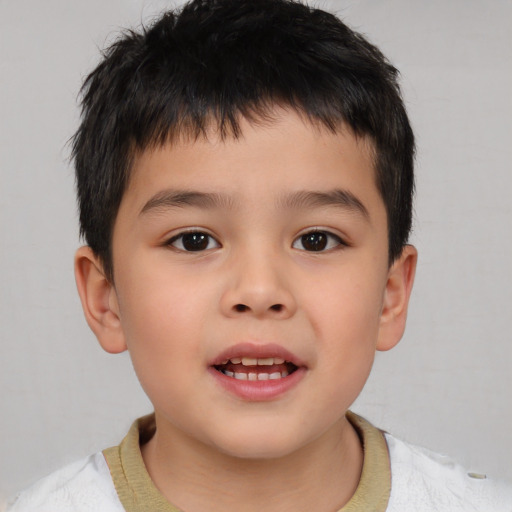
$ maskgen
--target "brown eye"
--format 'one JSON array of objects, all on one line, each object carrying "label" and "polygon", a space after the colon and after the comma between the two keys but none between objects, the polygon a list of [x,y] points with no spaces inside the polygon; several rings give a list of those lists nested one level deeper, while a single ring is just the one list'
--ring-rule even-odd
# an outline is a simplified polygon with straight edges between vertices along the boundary
[{"label": "brown eye", "polygon": [[169,245],[180,250],[190,252],[197,252],[219,247],[219,244],[213,237],[206,233],[197,231],[198,232],[193,232],[183,233],[171,239]]},{"label": "brown eye", "polygon": [[341,245],[344,245],[343,241],[337,236],[331,233],[322,231],[312,231],[302,235],[294,241],[293,248],[312,252],[317,252],[329,250]]},{"label": "brown eye", "polygon": [[324,233],[320,232],[313,233],[309,233],[301,237],[301,243],[305,250],[310,251],[320,251],[324,250],[327,245],[327,237]]}]

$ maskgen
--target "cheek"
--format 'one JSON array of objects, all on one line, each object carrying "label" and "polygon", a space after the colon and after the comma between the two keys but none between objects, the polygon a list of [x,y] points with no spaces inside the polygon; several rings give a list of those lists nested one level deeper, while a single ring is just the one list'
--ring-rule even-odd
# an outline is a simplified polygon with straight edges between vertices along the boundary
[{"label": "cheek", "polygon": [[384,292],[384,286],[380,284],[380,276],[368,275],[368,272],[343,272],[337,278],[333,274],[326,279],[323,286],[310,286],[304,288],[310,290],[303,300],[308,303],[304,309],[309,312],[311,324],[315,327],[319,339],[339,337],[340,341],[356,340],[360,343],[366,341],[375,341],[380,321]]},{"label": "cheek", "polygon": [[188,322],[197,329],[198,325],[191,321],[186,321],[203,314],[215,291],[210,282],[193,273],[183,271],[180,267],[171,269],[159,260],[141,263],[134,262],[131,268],[137,268],[138,272],[125,272],[120,285],[120,308],[123,315],[122,324],[141,333],[159,331],[168,332],[177,328],[183,328]]},{"label": "cheek", "polygon": [[341,275],[339,279],[331,281],[311,303],[309,310],[311,317],[310,323],[314,325],[317,343],[322,346],[319,355],[318,365],[326,369],[327,374],[337,376],[333,381],[332,397],[342,388],[355,399],[367,378],[373,364],[380,323],[380,314],[382,306],[383,292],[375,276],[368,276],[363,280]]},{"label": "cheek", "polygon": [[178,375],[185,371],[191,371],[195,368],[190,361],[201,357],[201,340],[204,339],[205,319],[210,313],[212,300],[204,286],[199,292],[199,286],[178,276],[156,271],[146,271],[136,274],[126,274],[119,284],[119,304],[121,320],[126,341],[135,370],[143,385],[155,379],[176,379]]}]

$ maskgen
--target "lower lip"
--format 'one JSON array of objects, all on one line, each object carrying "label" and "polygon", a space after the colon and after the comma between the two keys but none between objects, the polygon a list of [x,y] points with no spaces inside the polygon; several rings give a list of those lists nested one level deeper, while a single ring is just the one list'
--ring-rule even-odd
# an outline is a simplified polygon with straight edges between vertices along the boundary
[{"label": "lower lip", "polygon": [[306,369],[302,367],[285,377],[278,379],[273,379],[258,381],[241,380],[229,377],[212,367],[208,368],[212,375],[223,388],[242,399],[249,401],[269,401],[275,399],[288,392],[300,382],[306,373]]}]

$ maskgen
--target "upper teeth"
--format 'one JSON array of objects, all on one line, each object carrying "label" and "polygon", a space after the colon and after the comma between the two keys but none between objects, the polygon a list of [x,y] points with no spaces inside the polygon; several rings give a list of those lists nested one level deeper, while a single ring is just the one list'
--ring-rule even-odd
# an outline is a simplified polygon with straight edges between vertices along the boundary
[{"label": "upper teeth", "polygon": [[245,357],[239,358],[235,357],[228,360],[222,361],[221,365],[222,364],[227,364],[230,362],[233,364],[241,364],[245,366],[257,366],[255,365],[268,366],[275,365],[284,363],[285,360],[281,358],[275,358],[271,357],[267,358],[257,358]]}]

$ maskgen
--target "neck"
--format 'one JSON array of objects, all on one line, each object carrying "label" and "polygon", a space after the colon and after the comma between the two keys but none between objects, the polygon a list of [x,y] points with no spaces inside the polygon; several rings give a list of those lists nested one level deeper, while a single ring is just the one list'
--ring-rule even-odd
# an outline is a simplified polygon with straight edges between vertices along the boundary
[{"label": "neck", "polygon": [[300,510],[337,510],[347,503],[357,488],[362,469],[363,455],[359,438],[345,416],[318,439],[288,455],[273,459],[243,459],[224,454],[187,436],[180,431],[168,425],[161,425],[157,418],[157,431],[152,439],[142,447],[142,454],[147,469],[155,485],[168,501],[181,509],[189,511],[211,512],[242,508],[248,512],[265,510],[271,512],[284,512]]}]

